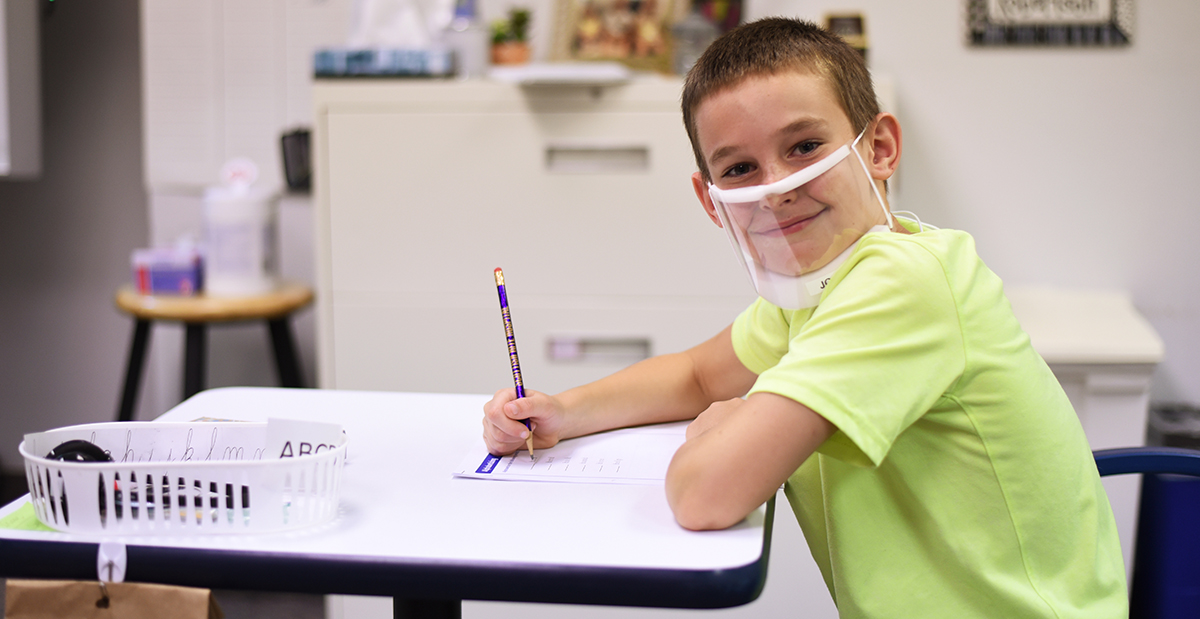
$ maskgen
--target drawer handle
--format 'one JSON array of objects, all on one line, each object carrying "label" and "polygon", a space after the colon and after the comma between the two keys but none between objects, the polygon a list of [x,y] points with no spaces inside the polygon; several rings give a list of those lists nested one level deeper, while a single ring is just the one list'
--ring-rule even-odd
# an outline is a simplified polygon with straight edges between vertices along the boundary
[{"label": "drawer handle", "polygon": [[545,147],[545,162],[547,171],[554,173],[581,174],[649,172],[649,149],[648,145],[626,144],[552,144]]},{"label": "drawer handle", "polygon": [[595,362],[628,364],[651,357],[651,343],[649,338],[627,337],[598,337],[552,336],[547,338],[547,356],[551,362],[562,363]]}]

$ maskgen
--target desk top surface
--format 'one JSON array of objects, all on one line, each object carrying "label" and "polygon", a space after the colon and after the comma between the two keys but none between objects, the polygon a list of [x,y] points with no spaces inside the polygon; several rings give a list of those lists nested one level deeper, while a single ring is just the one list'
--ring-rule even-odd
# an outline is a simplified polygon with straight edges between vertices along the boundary
[{"label": "desk top surface", "polygon": [[[675,524],[661,486],[482,481],[452,477],[452,471],[470,449],[481,446],[482,406],[488,396],[247,388],[227,388],[203,392],[167,412],[160,420],[187,421],[205,416],[259,421],[271,417],[340,422],[348,435],[348,455],[342,482],[339,516],[331,523],[289,533],[265,535],[213,535],[189,537],[120,537],[130,550],[129,579],[166,583],[185,578],[165,575],[172,561],[210,564],[228,575],[254,570],[274,570],[276,575],[243,574],[265,582],[235,584],[231,587],[386,595],[414,593],[412,583],[397,583],[415,574],[441,572],[450,579],[491,579],[490,587],[449,588],[442,580],[424,586],[431,595],[475,599],[517,599],[646,605],[720,606],[751,601],[757,590],[748,599],[692,603],[669,596],[623,600],[596,589],[585,595],[567,592],[497,592],[527,577],[567,578],[573,573],[602,582],[618,573],[652,582],[658,577],[696,575],[706,590],[720,584],[721,573],[755,574],[752,578],[765,578],[765,542],[769,543],[771,508],[761,507],[740,524],[720,532],[690,532]],[[94,579],[96,543],[103,539],[60,533],[0,530],[0,541],[10,560],[0,560],[3,576],[53,577],[61,572],[48,569],[31,573],[15,563],[23,548],[35,557],[51,542],[72,542],[81,557],[91,553],[90,577]],[[278,582],[286,572],[337,566],[344,575],[326,579],[308,574],[288,574],[289,582]],[[218,575],[195,582],[200,586],[232,586]],[[145,567],[156,566],[153,574],[138,569],[139,556]],[[20,505],[20,500],[4,509],[0,516]]]}]

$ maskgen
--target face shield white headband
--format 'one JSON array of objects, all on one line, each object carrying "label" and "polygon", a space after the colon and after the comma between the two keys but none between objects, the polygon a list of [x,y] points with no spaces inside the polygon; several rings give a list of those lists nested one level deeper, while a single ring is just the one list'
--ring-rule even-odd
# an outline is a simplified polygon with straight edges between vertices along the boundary
[{"label": "face shield white headband", "polygon": [[783,274],[766,268],[756,259],[750,243],[729,213],[730,207],[743,208],[756,208],[770,197],[783,195],[800,187],[829,171],[853,152],[867,178],[872,190],[886,217],[887,226],[879,225],[870,228],[867,232],[890,231],[894,225],[894,220],[869,172],[861,156],[855,148],[865,133],[865,128],[853,141],[840,147],[824,158],[780,180],[769,184],[728,189],[721,189],[709,182],[708,190],[722,225],[728,236],[740,261],[747,272],[759,296],[784,309],[802,309],[817,306],[826,285],[833,274],[852,253],[861,237],[826,264],[816,270],[796,276]]}]

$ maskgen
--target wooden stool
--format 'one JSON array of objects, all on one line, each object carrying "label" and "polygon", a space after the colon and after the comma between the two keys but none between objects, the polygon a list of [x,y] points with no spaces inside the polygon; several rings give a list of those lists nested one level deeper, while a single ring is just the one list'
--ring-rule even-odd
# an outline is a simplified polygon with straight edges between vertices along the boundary
[{"label": "wooden stool", "polygon": [[241,297],[177,296],[139,295],[131,285],[120,288],[116,294],[117,308],[135,317],[135,326],[128,361],[126,375],[117,417],[119,421],[132,421],[152,320],[164,320],[184,322],[186,334],[185,347],[184,400],[204,389],[206,365],[206,327],[208,323],[256,320],[267,320],[280,382],[283,387],[304,387],[297,354],[288,320],[291,314],[313,302],[313,291],[307,286],[294,283],[283,283],[274,291],[259,295]]}]

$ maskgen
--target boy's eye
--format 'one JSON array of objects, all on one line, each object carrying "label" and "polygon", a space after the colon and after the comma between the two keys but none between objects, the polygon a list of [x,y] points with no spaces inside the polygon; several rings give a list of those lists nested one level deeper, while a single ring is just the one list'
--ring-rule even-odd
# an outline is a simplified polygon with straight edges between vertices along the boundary
[{"label": "boy's eye", "polygon": [[811,140],[802,142],[793,147],[793,151],[801,155],[806,155],[811,153],[818,149],[821,145],[821,142]]},{"label": "boy's eye", "polygon": [[724,178],[736,178],[745,175],[752,171],[752,167],[750,164],[740,163],[741,164],[736,164],[726,169],[722,176]]}]

